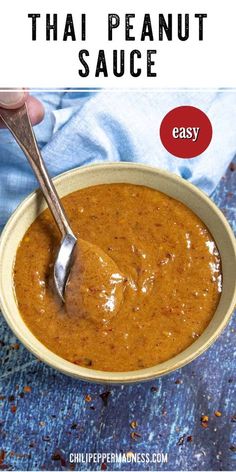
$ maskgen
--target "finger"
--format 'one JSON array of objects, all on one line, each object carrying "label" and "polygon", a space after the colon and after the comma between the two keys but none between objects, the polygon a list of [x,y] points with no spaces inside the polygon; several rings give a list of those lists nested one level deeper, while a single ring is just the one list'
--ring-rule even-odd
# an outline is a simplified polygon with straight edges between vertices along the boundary
[{"label": "finger", "polygon": [[[30,118],[32,125],[35,125],[41,122],[44,116],[44,109],[42,103],[34,97],[30,96],[29,95],[26,102]],[[0,128],[4,128],[6,127],[0,118]]]},{"label": "finger", "polygon": [[28,92],[23,89],[22,90],[14,91],[14,89],[10,90],[12,91],[4,91],[0,90],[0,107],[9,109],[13,109],[18,108],[24,104],[27,99],[28,95]]},{"label": "finger", "polygon": [[26,103],[27,105],[28,111],[32,125],[35,125],[39,123],[43,120],[44,116],[44,108],[42,104],[39,100],[32,96],[29,96]]}]

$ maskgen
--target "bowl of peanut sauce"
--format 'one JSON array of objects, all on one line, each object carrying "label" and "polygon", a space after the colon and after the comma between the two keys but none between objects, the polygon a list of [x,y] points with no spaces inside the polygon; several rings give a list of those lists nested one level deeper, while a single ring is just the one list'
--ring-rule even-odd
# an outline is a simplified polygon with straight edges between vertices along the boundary
[{"label": "bowl of peanut sauce", "polygon": [[[56,225],[40,192],[36,191],[23,201],[7,223],[0,240],[0,304],[3,315],[12,330],[19,339],[37,358],[68,375],[95,382],[122,383],[144,381],[166,374],[187,364],[206,350],[218,337],[228,322],[236,301],[236,252],[234,235],[225,217],[212,201],[198,188],[174,174],[141,164],[125,163],[109,163],[77,168],[55,178],[54,182],[67,214],[74,233],[78,238],[76,262],[72,268],[65,292],[65,303],[59,300],[53,285],[52,271],[60,238]],[[99,249],[95,255],[90,250],[91,245]]]}]

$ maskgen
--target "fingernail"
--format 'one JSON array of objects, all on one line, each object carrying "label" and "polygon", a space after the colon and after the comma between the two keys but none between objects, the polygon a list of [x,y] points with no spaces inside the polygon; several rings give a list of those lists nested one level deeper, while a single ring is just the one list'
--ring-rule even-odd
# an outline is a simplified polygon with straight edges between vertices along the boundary
[{"label": "fingernail", "polygon": [[23,100],[25,94],[24,90],[20,91],[0,91],[0,106],[7,107],[12,106],[10,107],[15,106]]}]

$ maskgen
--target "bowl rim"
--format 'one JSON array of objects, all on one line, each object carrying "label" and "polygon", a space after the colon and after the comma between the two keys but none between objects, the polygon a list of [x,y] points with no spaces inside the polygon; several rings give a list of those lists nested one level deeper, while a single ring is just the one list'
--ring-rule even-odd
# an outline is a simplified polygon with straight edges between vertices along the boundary
[{"label": "bowl rim", "polygon": [[[40,190],[36,189],[27,196],[17,207],[7,222],[2,232],[0,239],[0,309],[7,323],[16,336],[29,351],[41,361],[67,375],[86,381],[111,384],[120,383],[120,384],[147,381],[170,373],[177,369],[181,368],[195,359],[208,349],[217,339],[228,323],[236,303],[236,279],[234,286],[234,292],[227,310],[218,326],[212,335],[195,350],[187,351],[195,344],[193,343],[181,353],[166,361],[148,368],[131,371],[123,371],[115,372],[90,369],[73,364],[54,353],[50,350],[34,336],[25,323],[17,306],[18,315],[21,321],[34,338],[36,344],[43,348],[44,354],[23,335],[11,319],[4,293],[2,258],[5,243],[10,235],[15,220],[21,212],[24,212],[37,195],[41,194]],[[176,182],[193,192],[196,196],[205,201],[211,208],[221,221],[232,245],[234,253],[234,258],[236,261],[236,244],[234,234],[227,220],[221,211],[211,199],[201,190],[190,182],[171,172],[148,165],[131,162],[110,162],[108,163],[97,163],[75,168],[62,173],[52,179],[55,185],[59,184],[65,179],[74,174],[89,173],[95,168],[99,169],[104,171],[109,168],[120,169],[134,169],[155,174]],[[181,354],[186,352],[186,356],[182,359],[177,359]],[[167,368],[166,364],[172,359],[172,366]]]}]

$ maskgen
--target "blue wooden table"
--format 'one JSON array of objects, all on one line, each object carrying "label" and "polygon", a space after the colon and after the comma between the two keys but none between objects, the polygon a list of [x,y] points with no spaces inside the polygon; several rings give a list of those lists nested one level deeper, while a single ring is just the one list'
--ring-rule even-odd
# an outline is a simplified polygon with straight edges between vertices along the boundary
[{"label": "blue wooden table", "polygon": [[[0,429],[0,469],[5,470],[215,470],[236,470],[236,415],[235,384],[236,378],[235,319],[233,318],[224,333],[206,353],[189,365],[163,378],[147,383],[130,386],[104,386],[85,383],[67,377],[57,372],[35,359],[15,338],[2,317],[0,324],[1,359],[2,363],[0,395],[1,410]],[[92,463],[70,464],[68,454],[81,452],[168,453],[168,463],[130,464]],[[235,202],[236,165],[232,163],[226,174],[222,179],[213,196],[214,201],[222,210],[231,224],[235,223]],[[208,416],[208,421],[201,421],[202,414]]]}]

